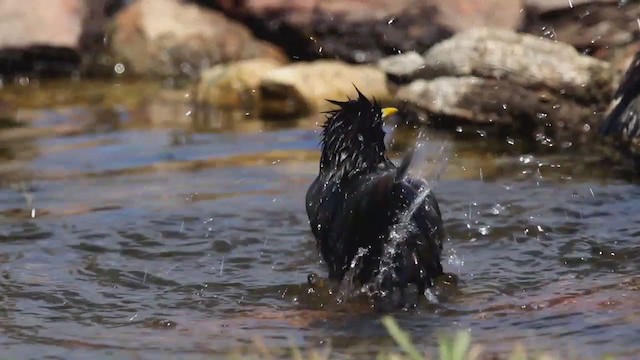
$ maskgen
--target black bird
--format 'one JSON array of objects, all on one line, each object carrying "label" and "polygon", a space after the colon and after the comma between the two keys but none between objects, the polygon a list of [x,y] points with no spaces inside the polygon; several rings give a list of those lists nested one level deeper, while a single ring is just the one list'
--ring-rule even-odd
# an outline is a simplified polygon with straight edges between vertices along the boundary
[{"label": "black bird", "polygon": [[[322,133],[319,174],[308,190],[306,196],[306,206],[311,228],[321,255],[328,267],[329,280],[342,281],[350,269],[355,268],[349,276],[363,285],[379,284],[377,294],[390,295],[397,288],[404,298],[404,289],[411,284],[416,284],[420,296],[426,288],[431,286],[435,278],[443,274],[441,260],[444,232],[441,214],[436,198],[431,191],[425,192],[426,184],[423,180],[407,175],[412,152],[405,156],[400,166],[396,166],[385,154],[383,120],[399,110],[392,108],[381,108],[376,101],[372,103],[357,88],[358,98],[343,102],[327,100],[340,108],[328,112]],[[415,203],[415,212],[408,215],[408,209]]]},{"label": "black bird", "polygon": [[623,153],[631,156],[635,161],[637,169],[640,169],[640,52],[637,52],[634,57],[629,67],[626,71],[615,93],[612,101],[601,129],[601,134],[606,137],[611,137],[615,139]]}]

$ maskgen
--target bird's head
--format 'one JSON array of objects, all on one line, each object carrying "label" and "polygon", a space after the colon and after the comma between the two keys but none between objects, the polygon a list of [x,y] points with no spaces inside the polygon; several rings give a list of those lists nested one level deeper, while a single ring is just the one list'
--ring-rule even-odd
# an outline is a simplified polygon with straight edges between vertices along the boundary
[{"label": "bird's head", "polygon": [[326,112],[327,118],[322,131],[320,171],[325,173],[329,173],[339,178],[348,177],[354,174],[371,171],[378,165],[389,161],[385,153],[386,149],[384,139],[383,120],[399,111],[395,108],[381,108],[375,100],[371,102],[357,88],[358,98],[342,102],[331,100],[327,100],[340,108]]}]

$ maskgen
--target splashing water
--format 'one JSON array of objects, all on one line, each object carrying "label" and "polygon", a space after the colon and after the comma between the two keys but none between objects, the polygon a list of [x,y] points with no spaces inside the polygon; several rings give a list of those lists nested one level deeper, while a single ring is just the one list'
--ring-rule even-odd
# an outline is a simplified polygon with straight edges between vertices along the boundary
[{"label": "splashing water", "polygon": [[[385,246],[380,262],[379,271],[373,283],[362,286],[356,285],[354,281],[356,275],[362,268],[362,260],[367,253],[367,249],[361,248],[352,261],[349,269],[338,288],[338,302],[344,301],[348,298],[362,294],[383,298],[389,295],[395,295],[387,292],[388,287],[383,286],[385,282],[393,281],[394,258],[404,250],[405,241],[410,233],[417,231],[416,225],[412,220],[413,215],[423,204],[426,198],[432,193],[432,189],[445,171],[449,160],[448,155],[450,147],[448,143],[432,143],[424,130],[416,135],[412,161],[408,170],[416,178],[421,180],[421,185],[417,196],[407,209],[398,215],[397,219],[389,235],[389,240]],[[437,299],[432,291],[427,289],[423,295],[431,303],[436,303]],[[454,260],[459,266],[460,260]],[[414,256],[415,265],[417,266],[417,261]],[[393,141],[387,137],[388,142]]]},{"label": "splashing water", "polygon": [[363,266],[362,261],[363,257],[368,253],[368,249],[360,248],[355,256],[351,262],[350,266],[338,288],[338,302],[342,302],[347,298],[354,296],[366,290],[362,287],[357,287],[354,281],[357,273],[361,270]]},{"label": "splashing water", "polygon": [[[403,248],[406,239],[410,233],[417,230],[416,226],[411,220],[415,212],[422,206],[427,197],[431,194],[433,188],[444,172],[448,163],[449,143],[439,144],[437,149],[431,143],[425,131],[420,131],[416,137],[413,158],[408,171],[422,181],[418,194],[407,210],[399,214],[396,222],[391,231],[380,262],[380,270],[376,278],[374,287],[384,295],[387,295],[381,290],[384,282],[389,280],[389,276],[393,277],[394,258]],[[437,300],[433,294],[427,289],[424,295],[430,303]],[[460,260],[456,258],[456,263],[461,264]],[[416,267],[417,259],[413,257]]]}]

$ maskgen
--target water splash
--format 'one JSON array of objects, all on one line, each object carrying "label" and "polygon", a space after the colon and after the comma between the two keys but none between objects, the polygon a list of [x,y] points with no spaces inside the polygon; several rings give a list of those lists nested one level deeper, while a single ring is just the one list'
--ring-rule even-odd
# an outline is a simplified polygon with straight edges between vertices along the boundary
[{"label": "water splash", "polygon": [[[379,272],[376,278],[374,288],[382,296],[389,295],[382,291],[384,283],[395,277],[393,270],[396,255],[408,255],[401,253],[406,250],[405,241],[411,233],[417,231],[416,225],[412,220],[414,214],[424,203],[428,196],[432,195],[432,190],[445,171],[448,164],[450,148],[448,143],[432,143],[425,130],[421,130],[418,134],[415,141],[413,158],[408,171],[422,181],[417,196],[407,209],[398,215],[397,221],[390,232],[389,239],[383,251],[383,255],[381,259]],[[434,297],[425,291],[425,296],[429,302],[433,302]],[[418,269],[418,259],[413,255],[409,255],[415,265]]]},{"label": "water splash", "polygon": [[367,253],[368,253],[368,249],[360,248],[355,256],[351,262],[349,269],[346,273],[338,288],[338,302],[341,302],[348,298],[355,296],[363,292],[367,292],[366,287],[357,286],[355,283],[356,276],[363,267],[362,260]]},{"label": "water splash", "polygon": [[414,174],[417,178],[423,179],[427,184],[431,188],[435,186],[445,172],[449,161],[448,155],[451,151],[450,143],[435,142],[431,141],[426,131],[421,130],[416,137],[413,160],[410,166],[409,171]]}]

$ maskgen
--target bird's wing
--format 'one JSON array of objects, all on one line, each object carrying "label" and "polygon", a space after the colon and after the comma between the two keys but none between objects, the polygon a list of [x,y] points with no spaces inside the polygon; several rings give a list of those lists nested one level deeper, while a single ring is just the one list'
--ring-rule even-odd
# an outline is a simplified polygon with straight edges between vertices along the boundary
[{"label": "bird's wing", "polygon": [[624,74],[611,102],[601,129],[601,133],[606,136],[609,135],[620,136],[622,131],[628,124],[629,116],[623,116],[629,105],[632,101],[640,95],[640,52],[637,52],[634,57],[629,67]]}]

